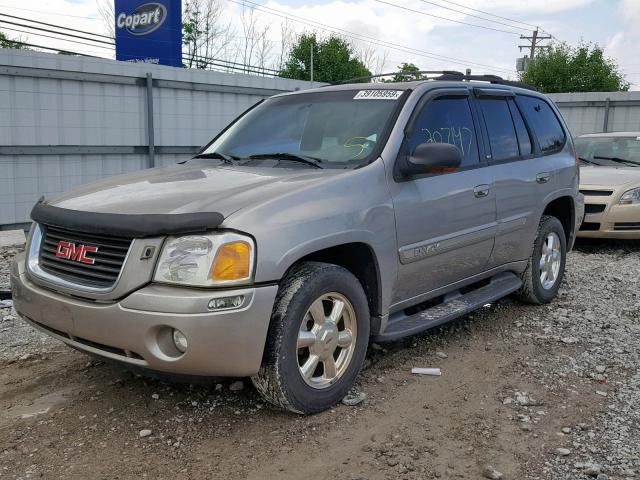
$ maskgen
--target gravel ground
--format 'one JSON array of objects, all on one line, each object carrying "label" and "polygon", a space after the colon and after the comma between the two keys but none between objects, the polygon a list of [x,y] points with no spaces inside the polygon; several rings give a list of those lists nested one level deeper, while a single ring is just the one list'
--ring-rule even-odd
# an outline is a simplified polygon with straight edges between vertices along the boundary
[{"label": "gravel ground", "polygon": [[[536,359],[535,363],[553,366],[553,371],[546,367],[537,372],[537,364],[532,372],[550,391],[560,392],[570,390],[574,377],[591,382],[596,394],[606,398],[606,408],[595,417],[570,427],[568,449],[571,453],[561,452],[554,458],[546,461],[541,475],[531,478],[577,478],[584,471],[599,479],[640,476],[640,256],[637,244],[616,244],[612,247],[602,243],[590,243],[579,247],[571,256],[571,262],[560,300],[544,308],[547,313],[534,318],[532,326],[539,333],[534,334],[537,341],[549,344],[548,354]],[[575,355],[563,355],[553,346],[559,344],[576,345]]]},{"label": "gravel ground", "polygon": [[[60,342],[40,333],[18,318],[11,307],[12,301],[0,301],[0,362],[12,361],[28,359],[31,355],[61,348]],[[23,248],[10,247],[0,248],[0,289],[9,289],[9,268],[10,260]]]},{"label": "gravel ground", "polygon": [[[233,379],[217,385],[187,386],[146,379],[72,351],[31,330],[7,308],[0,311],[0,478],[141,478],[263,478],[372,479],[485,478],[555,480],[596,478],[600,480],[640,478],[640,297],[639,292],[640,246],[630,243],[584,242],[568,257],[566,277],[558,299],[548,306],[527,306],[508,298],[451,324],[404,341],[371,347],[355,391],[367,399],[355,406],[340,405],[322,414],[304,418],[266,407],[246,380]],[[411,376],[410,369],[414,367],[442,367],[443,377]],[[5,282],[9,252],[0,251],[0,282]]]}]

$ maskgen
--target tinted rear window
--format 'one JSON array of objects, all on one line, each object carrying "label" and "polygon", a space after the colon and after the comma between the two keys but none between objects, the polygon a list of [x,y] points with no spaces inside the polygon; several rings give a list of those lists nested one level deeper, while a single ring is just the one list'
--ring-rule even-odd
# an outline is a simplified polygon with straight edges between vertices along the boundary
[{"label": "tinted rear window", "polygon": [[518,97],[520,105],[523,109],[523,113],[539,142],[542,153],[550,153],[560,150],[564,145],[566,140],[566,136],[562,127],[556,115],[548,103],[540,98],[522,95]]},{"label": "tinted rear window", "polygon": [[511,98],[508,102],[516,129],[520,150],[521,156],[525,157],[531,155],[532,151],[532,147],[530,137],[522,116],[518,108]]},{"label": "tinted rear window", "polygon": [[519,156],[519,151],[518,142],[514,126],[506,99],[483,99],[479,101],[481,105],[488,133],[493,161],[498,161],[516,158]]}]

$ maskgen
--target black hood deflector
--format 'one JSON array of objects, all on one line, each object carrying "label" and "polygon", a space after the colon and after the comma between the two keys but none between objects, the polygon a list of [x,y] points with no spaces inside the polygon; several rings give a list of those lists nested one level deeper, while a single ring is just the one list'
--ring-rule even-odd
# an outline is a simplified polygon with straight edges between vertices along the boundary
[{"label": "black hood deflector", "polygon": [[88,212],[57,207],[38,201],[31,211],[31,218],[36,222],[69,230],[102,235],[135,238],[174,234],[199,233],[218,227],[224,220],[224,216],[218,212],[206,212],[175,214],[121,214]]}]

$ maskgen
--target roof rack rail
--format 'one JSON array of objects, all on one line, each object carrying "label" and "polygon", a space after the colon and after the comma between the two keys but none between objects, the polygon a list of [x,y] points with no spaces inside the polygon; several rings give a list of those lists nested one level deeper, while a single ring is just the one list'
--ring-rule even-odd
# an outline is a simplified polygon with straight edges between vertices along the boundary
[{"label": "roof rack rail", "polygon": [[[464,76],[463,72],[448,70],[443,70],[441,71],[425,71],[407,72],[399,71],[387,73],[356,77],[337,82],[332,83],[324,86],[329,86],[345,84],[357,82],[364,80],[369,80],[375,78],[379,78],[394,75],[401,75],[409,77],[415,75],[438,75],[443,76],[447,75],[456,76]],[[413,81],[428,80],[425,78],[418,78],[416,79],[407,81]]]},{"label": "roof rack rail", "polygon": [[434,80],[449,81],[482,81],[489,82],[493,84],[498,84],[523,88],[529,90],[538,91],[535,87],[521,82],[506,80],[499,76],[486,74],[482,75],[468,75],[457,72],[453,72],[444,74]]}]

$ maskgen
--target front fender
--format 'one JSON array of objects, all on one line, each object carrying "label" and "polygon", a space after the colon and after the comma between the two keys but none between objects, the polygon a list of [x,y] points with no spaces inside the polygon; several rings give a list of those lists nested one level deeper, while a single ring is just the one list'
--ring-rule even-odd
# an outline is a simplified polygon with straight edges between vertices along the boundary
[{"label": "front fender", "polygon": [[321,250],[349,243],[363,243],[370,247],[377,261],[380,280],[381,307],[385,312],[391,297],[391,289],[397,275],[397,251],[394,212],[387,186],[382,162],[379,160],[365,167],[335,175],[327,179],[287,193],[236,213],[228,219],[227,226],[250,233],[256,239],[256,282],[278,282],[293,264],[305,256]]}]

